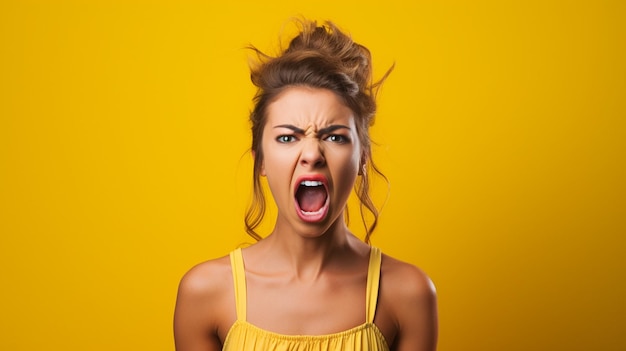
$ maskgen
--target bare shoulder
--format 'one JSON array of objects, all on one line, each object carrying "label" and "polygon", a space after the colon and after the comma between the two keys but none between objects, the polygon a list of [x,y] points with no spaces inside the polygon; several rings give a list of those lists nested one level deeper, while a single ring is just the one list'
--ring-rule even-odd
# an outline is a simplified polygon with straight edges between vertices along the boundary
[{"label": "bare shoulder", "polygon": [[381,270],[381,281],[379,306],[382,317],[383,327],[387,329],[385,334],[389,336],[392,350],[408,350],[431,351],[436,349],[437,333],[437,311],[436,290],[434,284],[425,272],[413,265],[388,256],[384,254]]},{"label": "bare shoulder", "polygon": [[177,350],[218,349],[230,326],[236,318],[234,310],[233,283],[229,257],[225,256],[217,259],[200,263],[189,270],[182,278],[179,285],[174,316],[174,331]]},{"label": "bare shoulder", "polygon": [[421,299],[427,299],[434,298],[436,291],[434,284],[427,274],[419,268],[411,264],[399,260],[387,255],[383,255],[383,262],[381,270],[382,279],[384,279],[384,283],[386,290],[396,298]]},{"label": "bare shoulder", "polygon": [[231,271],[229,257],[225,256],[217,259],[203,262],[191,268],[182,278],[179,285],[179,295],[182,293],[189,297],[203,297],[203,296],[219,294],[224,290],[225,286],[224,281],[231,278]]}]

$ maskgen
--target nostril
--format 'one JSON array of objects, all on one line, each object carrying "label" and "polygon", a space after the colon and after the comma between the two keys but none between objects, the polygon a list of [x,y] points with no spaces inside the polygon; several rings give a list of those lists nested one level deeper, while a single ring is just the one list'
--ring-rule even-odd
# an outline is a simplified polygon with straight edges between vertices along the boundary
[{"label": "nostril", "polygon": [[304,156],[301,160],[301,163],[305,164],[318,165],[324,164],[325,160],[324,161],[323,157],[311,158],[304,158]]},{"label": "nostril", "polygon": [[319,145],[310,145],[304,148],[300,156],[300,160],[301,164],[306,165],[317,167],[325,163],[325,159],[322,151]]}]

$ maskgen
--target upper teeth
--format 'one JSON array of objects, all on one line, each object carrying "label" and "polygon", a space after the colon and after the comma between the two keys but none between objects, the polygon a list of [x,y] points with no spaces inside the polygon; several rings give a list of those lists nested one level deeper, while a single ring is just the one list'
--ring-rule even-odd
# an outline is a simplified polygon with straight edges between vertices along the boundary
[{"label": "upper teeth", "polygon": [[322,184],[322,182],[320,181],[304,180],[306,181],[302,181],[301,184],[302,185],[309,187],[310,186],[321,186]]}]

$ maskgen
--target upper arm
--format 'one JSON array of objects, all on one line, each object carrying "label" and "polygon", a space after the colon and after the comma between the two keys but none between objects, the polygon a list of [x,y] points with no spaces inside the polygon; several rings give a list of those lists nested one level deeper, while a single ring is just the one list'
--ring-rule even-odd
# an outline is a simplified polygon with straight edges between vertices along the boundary
[{"label": "upper arm", "polygon": [[222,298],[224,289],[220,287],[219,279],[214,279],[215,270],[205,266],[200,265],[189,271],[182,279],[179,285],[174,316],[174,338],[177,351],[206,351],[221,350],[221,342],[217,333],[220,317],[218,307]]},{"label": "upper arm", "polygon": [[394,304],[394,309],[396,312],[396,319],[398,330],[394,345],[394,349],[398,351],[432,351],[436,350],[438,331],[438,324],[436,294],[434,285],[427,275],[415,267],[408,265],[401,269],[401,273],[396,276],[402,280],[396,280],[395,289],[396,298]]}]

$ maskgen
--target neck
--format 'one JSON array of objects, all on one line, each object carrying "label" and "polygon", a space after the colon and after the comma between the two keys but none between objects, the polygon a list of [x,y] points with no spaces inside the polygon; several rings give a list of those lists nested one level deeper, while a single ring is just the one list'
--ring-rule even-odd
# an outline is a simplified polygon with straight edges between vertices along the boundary
[{"label": "neck", "polygon": [[294,275],[294,279],[303,280],[316,280],[328,266],[332,264],[333,260],[349,249],[351,240],[358,240],[351,234],[341,216],[327,230],[322,233],[311,232],[309,227],[307,232],[302,231],[298,232],[295,228],[286,225],[278,220],[272,234],[264,240],[267,246],[272,252],[272,256],[278,264],[290,270]]}]

